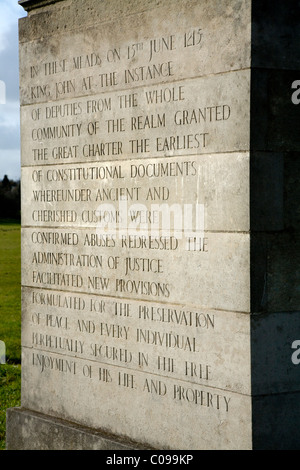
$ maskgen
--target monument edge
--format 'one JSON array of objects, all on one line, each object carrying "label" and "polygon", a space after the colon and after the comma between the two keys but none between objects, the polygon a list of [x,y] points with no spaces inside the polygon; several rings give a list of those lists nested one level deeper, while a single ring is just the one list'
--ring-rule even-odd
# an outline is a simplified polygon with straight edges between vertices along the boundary
[{"label": "monument edge", "polygon": [[19,0],[18,3],[25,11],[29,11],[55,3],[62,1],[63,0]]}]

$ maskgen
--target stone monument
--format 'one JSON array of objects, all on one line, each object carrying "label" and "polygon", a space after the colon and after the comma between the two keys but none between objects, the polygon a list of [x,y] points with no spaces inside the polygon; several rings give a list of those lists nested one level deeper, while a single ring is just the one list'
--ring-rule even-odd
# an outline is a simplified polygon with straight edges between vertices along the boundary
[{"label": "stone monument", "polygon": [[299,1],[237,0],[21,0],[28,15],[19,21],[22,170],[22,406],[7,411],[7,449],[234,449],[300,449],[300,366],[292,359],[294,342],[300,339],[299,155],[300,143]]}]

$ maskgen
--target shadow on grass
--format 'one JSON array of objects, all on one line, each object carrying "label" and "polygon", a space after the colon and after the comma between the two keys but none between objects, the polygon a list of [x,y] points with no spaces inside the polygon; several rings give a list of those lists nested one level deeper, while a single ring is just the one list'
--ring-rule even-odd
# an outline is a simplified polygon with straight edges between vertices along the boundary
[{"label": "shadow on grass", "polygon": [[6,412],[7,408],[16,407],[20,406],[21,400],[21,364],[0,364],[0,450],[5,450],[6,424]]},{"label": "shadow on grass", "polygon": [[15,219],[0,219],[0,339],[5,346],[6,364],[0,364],[0,450],[5,450],[6,426],[6,412],[7,408],[20,406],[21,392],[21,287],[20,231],[20,222]]}]

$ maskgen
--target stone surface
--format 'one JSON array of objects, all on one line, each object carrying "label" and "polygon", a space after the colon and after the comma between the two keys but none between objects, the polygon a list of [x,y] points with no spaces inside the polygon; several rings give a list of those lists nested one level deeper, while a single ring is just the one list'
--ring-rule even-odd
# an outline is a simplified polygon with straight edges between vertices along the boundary
[{"label": "stone surface", "polygon": [[91,429],[48,416],[43,415],[32,411],[21,408],[12,408],[7,410],[7,420],[8,424],[6,432],[8,441],[10,442],[10,450],[66,450],[99,450],[103,451],[108,450],[126,451],[131,450],[140,450],[139,446],[135,443],[118,439],[118,437],[97,432],[92,432]]},{"label": "stone surface", "polygon": [[[22,408],[8,411],[8,448],[14,448],[19,435],[19,447],[49,448],[98,448],[215,449],[296,448],[300,442],[297,398],[299,390],[297,362],[291,360],[299,322],[299,212],[297,203],[299,174],[298,107],[292,102],[291,84],[297,79],[299,55],[282,54],[287,41],[295,52],[295,23],[278,25],[271,2],[225,0],[221,2],[156,0],[125,2],[118,1],[21,1],[29,16],[20,20],[20,74],[22,165]],[[284,23],[288,7],[280,5],[280,17]],[[288,38],[281,42],[280,31]]]},{"label": "stone surface", "polygon": [[272,394],[266,395],[257,395],[253,397],[252,405],[253,415],[253,448],[260,450],[299,450],[299,426],[298,426],[300,414],[299,405],[299,392],[295,393]]}]

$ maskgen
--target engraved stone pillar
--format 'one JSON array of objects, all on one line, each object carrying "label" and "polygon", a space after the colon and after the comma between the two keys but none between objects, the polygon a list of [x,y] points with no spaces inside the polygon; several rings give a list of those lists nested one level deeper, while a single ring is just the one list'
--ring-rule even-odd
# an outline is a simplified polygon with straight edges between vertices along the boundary
[{"label": "engraved stone pillar", "polygon": [[7,411],[7,449],[298,449],[300,440],[300,389],[297,351],[292,346],[299,337],[299,222],[299,10],[297,1],[181,0],[102,0],[19,1],[29,14],[19,22],[22,175],[22,407]]}]

